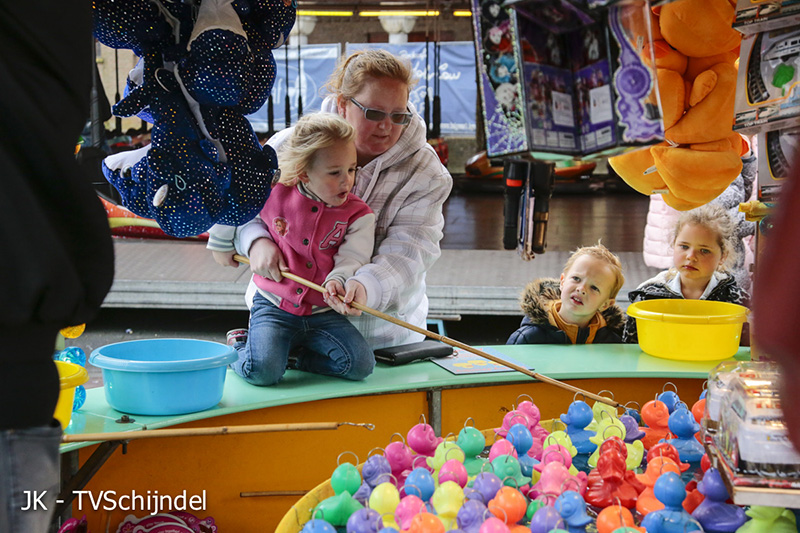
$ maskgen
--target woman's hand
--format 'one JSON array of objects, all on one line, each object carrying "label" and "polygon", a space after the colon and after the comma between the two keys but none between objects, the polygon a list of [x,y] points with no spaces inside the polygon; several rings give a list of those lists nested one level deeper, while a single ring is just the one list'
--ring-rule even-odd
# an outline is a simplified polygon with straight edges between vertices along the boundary
[{"label": "woman's hand", "polygon": [[[339,282],[332,280],[325,284],[327,292],[323,294],[324,301],[333,309],[343,315],[354,316],[360,316],[362,311],[349,305],[353,302],[363,305],[366,303],[367,297],[366,290],[362,284],[353,280],[349,280],[343,289]],[[334,287],[336,291],[335,295],[331,291],[331,287]]]},{"label": "woman's hand", "polygon": [[282,254],[279,248],[272,240],[265,238],[259,238],[253,242],[249,250],[250,262],[250,267],[253,272],[273,281],[280,282],[283,278],[281,271],[288,271],[288,267]]},{"label": "woman's hand", "polygon": [[234,258],[235,250],[227,252],[212,251],[212,255],[216,263],[223,266],[238,267],[239,263]]}]

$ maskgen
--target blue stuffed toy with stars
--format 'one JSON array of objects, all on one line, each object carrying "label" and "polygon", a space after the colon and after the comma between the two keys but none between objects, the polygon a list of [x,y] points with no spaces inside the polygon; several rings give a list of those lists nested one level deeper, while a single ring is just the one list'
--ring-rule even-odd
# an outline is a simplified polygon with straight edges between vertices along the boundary
[{"label": "blue stuffed toy with stars", "polygon": [[104,176],[119,192],[124,206],[136,214],[157,221],[165,233],[177,237],[195,236],[209,229],[213,224],[240,225],[254,218],[266,202],[277,167],[275,152],[268,145],[262,148],[245,116],[258,110],[266,102],[275,79],[275,63],[271,50],[285,43],[295,21],[296,3],[288,0],[206,0],[198,1],[134,0],[94,0],[94,36],[107,47],[132,49],[141,59],[128,78],[123,99],[112,108],[116,116],[136,116],[153,124],[151,144],[141,149],[108,156],[103,163]]}]

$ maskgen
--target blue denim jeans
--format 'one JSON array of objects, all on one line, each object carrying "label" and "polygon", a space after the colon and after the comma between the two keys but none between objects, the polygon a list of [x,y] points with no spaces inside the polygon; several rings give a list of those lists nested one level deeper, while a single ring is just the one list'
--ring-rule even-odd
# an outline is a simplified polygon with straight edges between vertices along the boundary
[{"label": "blue denim jeans", "polygon": [[[5,532],[44,533],[48,531],[59,489],[59,445],[62,431],[56,420],[54,426],[19,429],[0,430],[0,531]],[[43,495],[40,500],[35,501],[39,495]]]},{"label": "blue denim jeans", "polygon": [[297,348],[303,348],[296,367],[300,370],[352,380],[362,380],[372,373],[375,363],[374,354],[365,339],[346,317],[332,310],[305,316],[297,316],[282,310],[257,293],[251,309],[247,343],[239,342],[234,345],[238,352],[240,359],[231,365],[234,371],[249,383],[262,386],[275,384],[282,378],[285,372],[290,352]]}]

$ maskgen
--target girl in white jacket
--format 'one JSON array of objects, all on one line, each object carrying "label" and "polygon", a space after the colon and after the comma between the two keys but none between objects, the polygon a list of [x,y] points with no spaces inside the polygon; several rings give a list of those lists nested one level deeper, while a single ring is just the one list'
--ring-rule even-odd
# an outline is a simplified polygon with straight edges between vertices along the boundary
[{"label": "girl in white jacket", "polygon": [[[441,254],[440,245],[444,223],[442,207],[452,188],[452,178],[426,139],[426,125],[407,98],[415,83],[410,65],[382,49],[356,51],[338,65],[327,86],[331,93],[322,103],[322,112],[338,113],[355,128],[358,166],[353,193],[367,203],[376,215],[375,242],[371,262],[360,268],[346,283],[345,304],[335,300],[327,303],[343,314],[350,315],[353,323],[374,349],[420,341],[424,336],[384,320],[364,314],[346,304],[355,301],[425,329],[428,307],[425,281],[426,273]],[[208,245],[219,264],[238,267],[232,256],[236,250],[247,257],[252,242],[261,237],[263,225],[251,223],[241,227],[217,226],[211,227]],[[262,276],[279,281],[286,262],[276,248],[265,264],[251,264],[251,269]],[[291,135],[292,127],[273,136],[268,142],[276,150]]]}]

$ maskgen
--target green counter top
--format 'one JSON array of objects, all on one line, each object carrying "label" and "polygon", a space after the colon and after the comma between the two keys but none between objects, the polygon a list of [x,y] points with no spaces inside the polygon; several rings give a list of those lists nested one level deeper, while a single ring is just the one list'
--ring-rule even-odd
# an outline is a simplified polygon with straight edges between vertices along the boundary
[{"label": "green counter top", "polygon": [[[432,362],[419,362],[397,367],[378,364],[373,374],[363,381],[355,382],[289,370],[279,384],[269,387],[259,387],[248,384],[228,369],[222,400],[218,405],[205,411],[175,416],[156,416],[128,415],[135,421],[128,423],[117,422],[124,415],[106,404],[103,387],[88,390],[86,402],[80,411],[74,412],[66,433],[73,435],[159,428],[251,410],[327,399],[410,391],[458,388],[472,386],[526,382],[532,379],[515,371],[459,375],[455,375]],[[524,345],[479,347],[495,356],[507,356],[541,374],[560,380],[596,378],[691,378],[704,379],[720,361],[688,362],[655,358],[643,353],[637,345],[606,344],[577,346],[557,345]],[[92,443],[69,443],[61,446],[62,453],[83,447]],[[748,361],[750,348],[741,348],[735,358]]]}]

